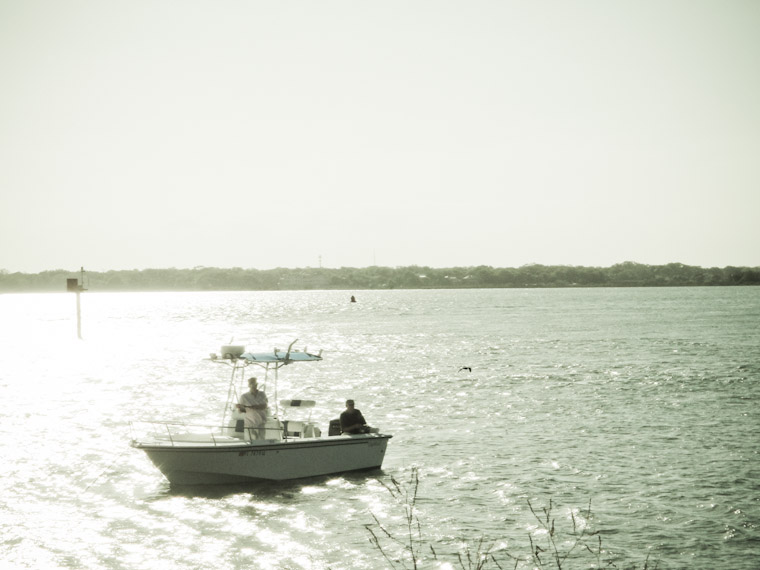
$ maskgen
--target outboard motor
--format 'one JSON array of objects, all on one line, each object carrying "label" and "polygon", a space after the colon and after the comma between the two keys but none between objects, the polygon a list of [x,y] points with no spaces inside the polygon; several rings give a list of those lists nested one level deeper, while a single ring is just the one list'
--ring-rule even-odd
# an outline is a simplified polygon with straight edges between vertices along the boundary
[{"label": "outboard motor", "polygon": [[330,421],[329,426],[328,436],[334,436],[341,435],[341,428],[340,419],[334,419]]}]

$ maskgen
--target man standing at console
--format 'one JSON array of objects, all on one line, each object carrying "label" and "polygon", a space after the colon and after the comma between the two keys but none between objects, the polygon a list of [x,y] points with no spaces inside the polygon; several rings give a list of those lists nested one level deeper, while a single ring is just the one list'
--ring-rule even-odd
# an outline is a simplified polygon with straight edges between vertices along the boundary
[{"label": "man standing at console", "polygon": [[251,434],[251,439],[264,439],[264,426],[267,420],[268,414],[268,400],[266,395],[262,390],[258,390],[257,377],[252,377],[248,380],[250,391],[241,395],[237,407],[240,411],[245,413],[245,425],[246,431]]}]

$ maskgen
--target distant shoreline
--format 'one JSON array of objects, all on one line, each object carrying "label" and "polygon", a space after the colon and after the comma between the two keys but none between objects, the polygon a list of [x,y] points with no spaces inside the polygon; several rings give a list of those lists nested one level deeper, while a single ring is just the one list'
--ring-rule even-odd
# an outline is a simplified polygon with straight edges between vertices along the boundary
[{"label": "distant shoreline", "polygon": [[[85,289],[92,291],[241,291],[439,289],[510,288],[660,287],[760,285],[760,267],[743,267],[705,268],[677,263],[662,265],[648,265],[625,261],[605,268],[599,267],[528,265],[517,268],[497,268],[489,266],[436,268],[422,266],[349,268],[280,268],[264,270],[253,269],[200,267],[189,269],[114,270],[102,272],[85,272]],[[79,270],[70,271],[60,269],[31,274],[0,270],[0,293],[66,291],[66,280],[80,276]]]}]

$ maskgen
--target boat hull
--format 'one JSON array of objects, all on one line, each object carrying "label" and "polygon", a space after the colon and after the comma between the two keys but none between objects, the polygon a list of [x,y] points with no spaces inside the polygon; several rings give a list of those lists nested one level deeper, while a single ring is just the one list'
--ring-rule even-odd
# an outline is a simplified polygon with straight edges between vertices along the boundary
[{"label": "boat hull", "polygon": [[376,434],[361,434],[297,440],[238,442],[226,444],[200,445],[163,444],[134,442],[134,447],[142,449],[153,463],[173,485],[208,485],[241,483],[255,481],[279,481],[381,468],[390,435]]}]

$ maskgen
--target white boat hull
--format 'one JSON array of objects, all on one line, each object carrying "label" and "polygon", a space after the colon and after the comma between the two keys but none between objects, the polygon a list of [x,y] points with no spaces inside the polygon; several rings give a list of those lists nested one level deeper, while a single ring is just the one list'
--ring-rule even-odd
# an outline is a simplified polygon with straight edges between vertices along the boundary
[{"label": "white boat hull", "polygon": [[154,464],[173,485],[195,485],[240,483],[261,480],[278,481],[381,468],[390,435],[376,434],[362,434],[275,441],[237,441],[209,444],[168,442],[164,443],[133,442],[134,447],[143,449]]}]

